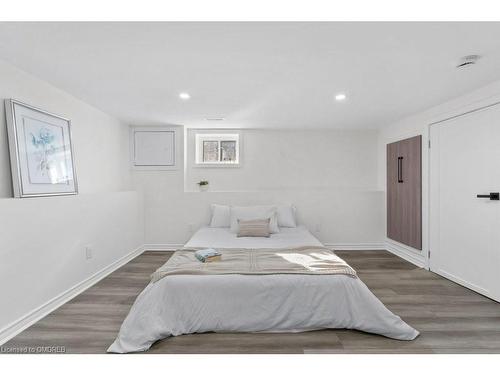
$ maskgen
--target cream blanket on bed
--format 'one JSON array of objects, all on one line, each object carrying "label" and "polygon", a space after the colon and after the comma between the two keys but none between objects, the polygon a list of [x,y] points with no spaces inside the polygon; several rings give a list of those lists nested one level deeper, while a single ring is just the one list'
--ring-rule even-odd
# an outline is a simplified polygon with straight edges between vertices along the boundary
[{"label": "cream blanket on bed", "polygon": [[276,249],[217,249],[223,255],[220,261],[202,263],[196,259],[194,253],[196,249],[185,249],[176,251],[166,263],[150,276],[153,283],[168,275],[207,275],[230,274],[309,274],[313,275],[328,274],[338,274],[356,277],[356,272],[349,265],[327,248],[309,246],[296,248]]}]

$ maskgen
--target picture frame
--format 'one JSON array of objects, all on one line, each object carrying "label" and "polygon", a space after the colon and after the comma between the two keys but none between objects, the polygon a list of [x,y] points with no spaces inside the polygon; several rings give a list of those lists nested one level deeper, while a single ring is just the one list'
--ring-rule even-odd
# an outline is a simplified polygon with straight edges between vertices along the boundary
[{"label": "picture frame", "polygon": [[14,197],[20,198],[50,196],[73,195],[78,194],[78,189],[71,135],[71,120],[48,112],[14,99],[6,99],[5,106],[13,189]]}]

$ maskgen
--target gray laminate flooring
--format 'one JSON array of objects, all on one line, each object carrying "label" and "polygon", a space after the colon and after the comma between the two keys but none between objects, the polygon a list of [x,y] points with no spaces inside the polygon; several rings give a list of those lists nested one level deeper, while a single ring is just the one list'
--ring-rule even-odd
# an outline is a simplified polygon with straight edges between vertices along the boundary
[{"label": "gray laminate flooring", "polygon": [[[359,276],[379,299],[391,310],[421,332],[421,336],[410,342],[400,341],[361,332],[348,330],[327,330],[299,333],[205,333],[168,338],[154,344],[147,353],[500,353],[500,304],[445,279],[433,273],[419,268],[385,251],[336,251],[343,258],[357,270]],[[67,353],[104,353],[115,338],[121,324],[138,294],[148,283],[150,274],[168,259],[170,252],[145,252],[72,300],[47,316],[5,344],[3,348],[11,347],[64,346]]]}]

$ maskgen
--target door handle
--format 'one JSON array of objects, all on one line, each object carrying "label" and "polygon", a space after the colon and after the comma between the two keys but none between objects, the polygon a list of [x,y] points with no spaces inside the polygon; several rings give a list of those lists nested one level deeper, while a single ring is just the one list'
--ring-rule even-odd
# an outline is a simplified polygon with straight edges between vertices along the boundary
[{"label": "door handle", "polygon": [[500,200],[500,193],[498,192],[492,192],[488,194],[479,194],[478,193],[477,198],[487,198],[491,200]]},{"label": "door handle", "polygon": [[404,182],[403,179],[403,157],[398,157],[398,183],[402,183]]}]

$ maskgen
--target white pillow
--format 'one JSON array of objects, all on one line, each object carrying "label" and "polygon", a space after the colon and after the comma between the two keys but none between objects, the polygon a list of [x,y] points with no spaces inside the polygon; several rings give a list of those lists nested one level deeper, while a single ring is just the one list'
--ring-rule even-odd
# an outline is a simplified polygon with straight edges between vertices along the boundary
[{"label": "white pillow", "polygon": [[251,206],[249,207],[231,207],[231,232],[238,233],[239,229],[238,220],[259,220],[266,219],[270,218],[270,222],[269,227],[270,233],[279,233],[279,230],[277,216],[277,210],[276,206]]},{"label": "white pillow", "polygon": [[211,206],[212,217],[211,215],[210,227],[230,227],[231,222],[230,219],[230,213],[231,209],[230,206],[213,204]]},{"label": "white pillow", "polygon": [[295,214],[296,210],[295,206],[291,205],[281,205],[277,207],[278,226],[281,227],[291,227],[293,228],[297,226],[296,221]]}]

